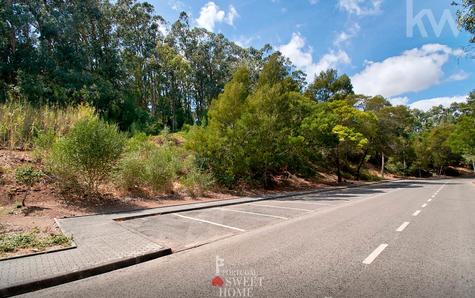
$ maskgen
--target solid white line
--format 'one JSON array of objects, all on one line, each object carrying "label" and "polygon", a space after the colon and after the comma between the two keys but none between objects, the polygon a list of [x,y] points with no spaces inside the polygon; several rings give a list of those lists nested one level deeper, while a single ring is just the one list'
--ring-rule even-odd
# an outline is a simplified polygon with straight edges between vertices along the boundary
[{"label": "solid white line", "polygon": [[382,244],[372,252],[363,262],[363,263],[368,265],[372,263],[379,255],[388,245],[389,244]]},{"label": "solid white line", "polygon": [[427,207],[427,204],[426,203],[421,206],[423,208]]},{"label": "solid white line", "polygon": [[279,219],[287,220],[290,218],[285,217],[272,215],[268,214],[259,213],[244,211],[232,209],[222,208],[216,208],[216,209],[224,211],[235,212],[240,213],[253,215],[267,217]]},{"label": "solid white line", "polygon": [[209,221],[201,219],[190,217],[174,213],[173,214],[179,217],[187,219],[201,222],[206,223],[213,225],[222,227],[238,231],[243,232],[245,232],[245,230],[238,228],[225,225]]},{"label": "solid white line", "polygon": [[296,203],[306,204],[313,205],[332,206],[334,206],[334,204],[324,203],[319,202],[305,201],[301,201],[295,200],[297,201],[279,201],[279,202]]},{"label": "solid white line", "polygon": [[417,210],[417,211],[413,213],[413,216],[418,216],[420,214],[421,210]]},{"label": "solid white line", "polygon": [[286,207],[270,205],[258,204],[252,203],[247,204],[249,205],[265,207],[275,208],[282,209],[294,210],[301,211],[310,212],[315,210],[304,209],[298,208]]},{"label": "solid white line", "polygon": [[401,232],[411,223],[409,222],[405,222],[395,231],[400,232]]}]

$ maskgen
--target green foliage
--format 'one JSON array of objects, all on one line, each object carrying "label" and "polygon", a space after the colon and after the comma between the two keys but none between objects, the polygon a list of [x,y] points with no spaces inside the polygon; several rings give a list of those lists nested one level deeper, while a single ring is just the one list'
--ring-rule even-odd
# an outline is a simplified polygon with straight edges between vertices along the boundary
[{"label": "green foliage", "polygon": [[274,55],[269,60],[261,72],[256,88],[251,92],[251,87],[249,81],[249,71],[243,68],[239,69],[234,75],[232,80],[227,84],[224,91],[212,106],[209,112],[209,126],[204,128],[195,128],[190,131],[189,144],[197,153],[199,161],[207,166],[221,184],[231,187],[240,182],[255,183],[270,185],[272,175],[289,168],[300,170],[306,156],[300,153],[306,152],[303,146],[302,138],[299,134],[300,122],[308,114],[315,103],[300,94],[298,84],[289,73],[284,63],[278,56]]},{"label": "green foliage", "polygon": [[71,132],[56,142],[53,146],[50,154],[48,158],[48,163],[51,170],[60,181],[66,182],[77,181],[83,184],[87,187],[88,191],[97,192],[98,186],[110,177],[112,170],[122,154],[124,146],[125,138],[118,130],[116,126],[108,124],[94,117],[79,121],[72,129]]},{"label": "green foliage", "polygon": [[39,237],[39,230],[35,229],[30,232],[21,233],[5,234],[0,234],[0,255],[6,253],[10,252],[14,252],[19,249],[26,249],[33,248],[43,250],[49,247],[58,246],[63,246],[65,247],[70,245],[70,238],[63,235],[53,234],[43,237]]},{"label": "green foliage", "polygon": [[153,192],[172,193],[174,190],[174,183],[178,181],[183,187],[186,192],[193,196],[201,195],[212,186],[214,180],[211,174],[198,167],[193,153],[188,151],[174,143],[173,139],[170,135],[165,133],[160,136],[162,144],[158,145],[152,142],[149,137],[142,135],[138,135],[128,140],[126,147],[126,151],[119,163],[116,172],[117,177],[116,181],[118,186],[123,189],[128,191],[149,189]]},{"label": "green foliage", "polygon": [[354,94],[353,89],[350,78],[346,75],[338,76],[337,71],[333,69],[329,69],[329,70],[321,72],[308,87],[305,93],[306,96],[318,102],[325,102],[333,100],[344,100],[350,95]]},{"label": "green foliage", "polygon": [[43,176],[42,172],[35,170],[33,167],[29,166],[22,166],[18,168],[17,168],[15,172],[15,178],[17,182],[25,185],[30,187],[39,182]]}]

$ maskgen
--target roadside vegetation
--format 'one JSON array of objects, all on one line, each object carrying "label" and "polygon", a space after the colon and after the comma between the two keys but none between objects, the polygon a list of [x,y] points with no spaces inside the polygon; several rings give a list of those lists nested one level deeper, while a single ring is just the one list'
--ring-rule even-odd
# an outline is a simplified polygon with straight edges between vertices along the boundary
[{"label": "roadside vegetation", "polygon": [[[188,16],[183,12],[175,23],[167,24],[149,4],[136,1],[66,1],[14,1],[5,2],[0,9],[0,147],[7,151],[31,152],[32,159],[22,157],[12,168],[0,164],[0,186],[15,183],[14,187],[1,193],[2,204],[19,210],[0,210],[4,214],[46,212],[48,206],[38,211],[29,203],[31,195],[54,185],[70,203],[90,199],[95,207],[115,194],[121,197],[159,198],[181,194],[191,197],[201,197],[214,190],[222,191],[241,189],[271,188],[292,178],[319,181],[323,175],[332,175],[338,184],[358,180],[377,180],[389,176],[429,177],[435,175],[460,175],[460,168],[475,168],[475,92],[470,94],[466,103],[454,104],[447,108],[440,106],[426,112],[393,105],[384,97],[355,94],[350,78],[331,69],[322,72],[311,82],[284,57],[269,46],[258,49],[240,47],[222,35],[191,26]],[[63,244],[56,235],[40,240],[33,231],[19,234],[0,233],[0,253],[13,249]],[[465,0],[460,6],[460,25],[473,34],[474,4]],[[164,25],[170,25],[166,35],[160,29]]]},{"label": "roadside vegetation", "polygon": [[[30,231],[22,233],[0,233],[0,254],[0,258],[4,256],[8,253],[14,253],[18,251],[23,250],[34,252],[40,252],[52,247],[58,247],[56,248],[66,247],[70,246],[71,239],[65,236],[60,234],[56,234],[42,235],[38,229],[34,229]],[[2,231],[0,226],[0,232]]]}]

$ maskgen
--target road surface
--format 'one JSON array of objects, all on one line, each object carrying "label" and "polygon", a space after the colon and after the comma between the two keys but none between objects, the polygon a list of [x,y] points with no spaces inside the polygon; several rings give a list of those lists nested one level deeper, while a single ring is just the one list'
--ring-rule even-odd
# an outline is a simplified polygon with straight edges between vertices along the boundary
[{"label": "road surface", "polygon": [[405,181],[324,194],[261,202],[231,207],[227,210],[206,210],[194,213],[172,214],[167,218],[147,218],[125,223],[129,228],[174,247],[175,254],[129,268],[24,295],[28,297],[309,297],[475,297],[475,186],[472,179],[448,179],[443,180]]}]

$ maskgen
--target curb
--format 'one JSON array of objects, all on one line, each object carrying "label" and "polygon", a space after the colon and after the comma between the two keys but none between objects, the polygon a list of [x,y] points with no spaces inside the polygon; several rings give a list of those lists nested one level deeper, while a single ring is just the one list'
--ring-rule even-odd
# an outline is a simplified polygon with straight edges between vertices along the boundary
[{"label": "curb", "polygon": [[24,283],[15,284],[0,290],[0,297],[8,297],[22,294],[39,290],[82,279],[101,274],[120,269],[162,257],[171,254],[172,252],[170,248],[164,248],[164,249],[157,251],[134,257],[119,260],[93,267],[86,268],[81,270],[37,280]]}]

